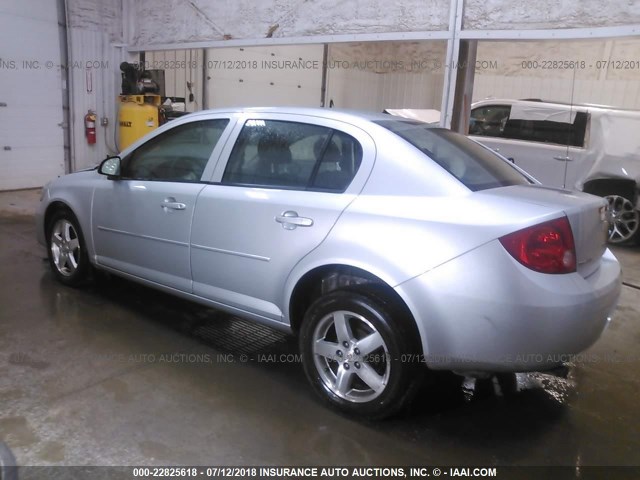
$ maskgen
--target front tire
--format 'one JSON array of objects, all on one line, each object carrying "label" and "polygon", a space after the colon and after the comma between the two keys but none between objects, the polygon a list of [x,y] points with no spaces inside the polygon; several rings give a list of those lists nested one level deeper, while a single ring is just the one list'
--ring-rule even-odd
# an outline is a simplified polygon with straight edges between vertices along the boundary
[{"label": "front tire", "polygon": [[68,286],[77,286],[87,280],[90,268],[88,257],[83,236],[76,217],[69,211],[63,210],[55,213],[49,223],[47,231],[48,256],[51,269],[57,280]]},{"label": "front tire", "polygon": [[406,313],[381,297],[370,292],[359,290],[338,290],[325,295],[314,302],[307,312],[300,332],[300,345],[305,372],[315,392],[333,407],[350,414],[373,419],[385,418],[401,410],[413,398],[422,377],[419,340],[416,328]]}]

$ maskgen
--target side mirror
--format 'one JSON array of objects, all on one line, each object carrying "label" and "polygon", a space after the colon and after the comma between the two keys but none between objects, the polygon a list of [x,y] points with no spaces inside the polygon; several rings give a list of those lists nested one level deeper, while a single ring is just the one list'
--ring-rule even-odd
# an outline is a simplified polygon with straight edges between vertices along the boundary
[{"label": "side mirror", "polygon": [[120,177],[120,173],[121,159],[117,156],[106,158],[101,164],[98,169],[98,172],[103,175],[107,175],[110,180],[117,179]]}]

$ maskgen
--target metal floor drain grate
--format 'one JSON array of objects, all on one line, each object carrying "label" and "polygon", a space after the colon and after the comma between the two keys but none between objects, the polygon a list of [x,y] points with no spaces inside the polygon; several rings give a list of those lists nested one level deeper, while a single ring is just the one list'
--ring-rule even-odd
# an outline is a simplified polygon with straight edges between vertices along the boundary
[{"label": "metal floor drain grate", "polygon": [[241,355],[247,355],[251,358],[263,354],[297,353],[297,339],[292,335],[206,307],[170,296],[126,281],[109,282],[98,291],[101,296],[117,299],[120,304],[126,304],[137,312],[142,313],[153,323],[159,323],[187,335],[220,352]]},{"label": "metal floor drain grate", "polygon": [[209,346],[224,352],[249,355],[269,353],[289,352],[297,350],[295,339],[291,336],[264,326],[243,320],[236,317],[219,316],[199,323],[189,333]]}]

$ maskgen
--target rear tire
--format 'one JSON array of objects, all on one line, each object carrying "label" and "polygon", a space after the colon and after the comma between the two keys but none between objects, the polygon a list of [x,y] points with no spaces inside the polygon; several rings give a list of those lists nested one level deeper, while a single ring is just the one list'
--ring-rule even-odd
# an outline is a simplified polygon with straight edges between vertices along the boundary
[{"label": "rear tire", "polygon": [[47,243],[49,263],[53,273],[58,281],[69,286],[78,286],[86,281],[89,277],[90,267],[83,235],[76,217],[70,211],[60,210],[54,214],[47,229]]},{"label": "rear tire", "polygon": [[307,311],[300,333],[300,345],[305,373],[314,390],[322,399],[333,407],[352,415],[373,419],[379,419],[391,416],[401,410],[414,396],[423,375],[419,335],[407,314],[379,295],[360,288],[333,291],[317,299]]},{"label": "rear tire", "polygon": [[640,214],[631,200],[619,195],[612,194],[605,196],[609,204],[609,211],[612,217],[609,228],[609,235],[608,239],[609,243],[616,245],[631,244],[636,245],[640,237]]}]

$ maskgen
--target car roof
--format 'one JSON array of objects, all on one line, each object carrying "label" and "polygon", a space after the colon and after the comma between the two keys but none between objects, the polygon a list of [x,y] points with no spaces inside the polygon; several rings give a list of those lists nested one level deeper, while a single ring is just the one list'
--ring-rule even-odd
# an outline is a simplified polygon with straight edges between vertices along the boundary
[{"label": "car roof", "polygon": [[[196,111],[179,117],[164,124],[155,130],[155,134],[159,134],[173,127],[199,119],[204,120],[209,118],[213,115],[231,115],[256,113],[267,114],[271,113],[289,115],[297,115],[344,122],[372,133],[372,129],[380,129],[386,131],[385,128],[372,122],[381,121],[410,122],[411,120],[389,114],[354,110],[313,107],[231,107]],[[121,151],[120,155],[125,156],[140,146],[143,139],[140,139]],[[424,123],[424,127],[433,128],[438,126]]]},{"label": "car roof", "polygon": [[551,108],[562,110],[574,110],[587,112],[602,111],[617,111],[640,114],[640,111],[618,107],[585,103],[574,103],[559,101],[549,101],[542,99],[515,99],[493,98],[487,98],[475,102],[470,106],[473,108],[486,105],[499,104],[505,104],[509,105],[520,104],[529,105],[543,108],[548,105]]},{"label": "car roof", "polygon": [[210,114],[218,114],[265,113],[272,113],[313,116],[322,118],[342,121],[350,123],[358,123],[363,121],[367,122],[389,120],[404,120],[401,118],[390,114],[356,110],[313,107],[236,107],[234,108],[226,108],[212,109],[195,112],[197,114],[203,115]]}]

